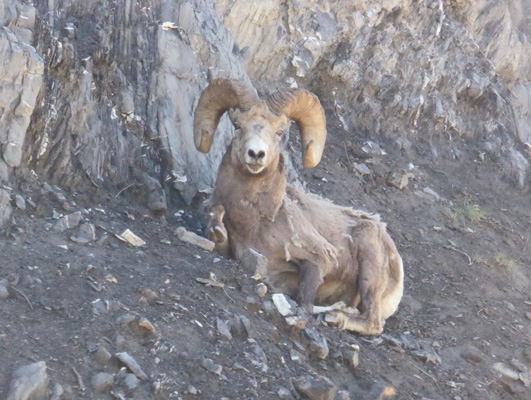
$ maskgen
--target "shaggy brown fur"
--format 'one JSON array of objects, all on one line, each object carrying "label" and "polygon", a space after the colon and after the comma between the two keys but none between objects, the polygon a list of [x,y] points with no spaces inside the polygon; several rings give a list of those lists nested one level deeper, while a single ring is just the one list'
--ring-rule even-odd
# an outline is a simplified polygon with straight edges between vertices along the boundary
[{"label": "shaggy brown fur", "polygon": [[[236,129],[236,135],[226,153],[219,168],[216,186],[212,195],[208,235],[216,244],[216,249],[222,254],[240,258],[245,249],[252,248],[268,257],[268,281],[278,290],[296,299],[301,306],[310,312],[314,304],[323,305],[344,302],[348,308],[330,312],[327,319],[339,327],[368,335],[381,334],[386,319],[396,311],[403,293],[403,270],[402,261],[393,242],[379,216],[336,205],[327,200],[305,192],[300,186],[287,185],[280,138],[289,128],[288,118],[276,109],[273,113],[265,102],[259,101],[248,110],[234,109],[230,115]],[[306,129],[320,130],[318,126],[306,126]],[[305,96],[316,97],[305,91]]]}]

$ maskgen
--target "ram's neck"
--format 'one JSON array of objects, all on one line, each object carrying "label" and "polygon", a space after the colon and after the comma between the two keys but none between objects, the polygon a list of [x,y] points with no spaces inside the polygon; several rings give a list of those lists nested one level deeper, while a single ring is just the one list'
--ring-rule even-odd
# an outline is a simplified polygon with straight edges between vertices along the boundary
[{"label": "ram's neck", "polygon": [[226,208],[228,222],[232,225],[247,225],[257,223],[263,218],[274,220],[282,204],[286,187],[286,180],[283,155],[280,155],[278,163],[273,167],[266,170],[260,174],[254,175],[240,171],[231,164],[230,157],[226,154],[221,163],[215,188],[211,200],[211,205],[221,204]]}]

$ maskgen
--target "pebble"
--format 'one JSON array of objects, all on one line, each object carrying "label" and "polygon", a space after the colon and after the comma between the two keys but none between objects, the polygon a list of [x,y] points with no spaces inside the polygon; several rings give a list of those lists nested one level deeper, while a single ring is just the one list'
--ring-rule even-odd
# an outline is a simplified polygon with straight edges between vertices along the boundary
[{"label": "pebble", "polygon": [[294,315],[295,313],[285,295],[280,293],[276,293],[272,295],[272,299],[274,304],[281,315],[285,317]]},{"label": "pebble", "polygon": [[93,389],[96,393],[100,393],[108,389],[113,385],[114,381],[114,380],[113,376],[109,374],[104,372],[100,372],[93,376],[91,380],[92,387]]},{"label": "pebble", "polygon": [[338,387],[328,378],[321,376],[314,377],[310,376],[303,376],[303,377],[292,379],[292,383],[296,391],[305,398],[309,400],[334,400],[338,392]]},{"label": "pebble", "polygon": [[146,380],[149,378],[146,374],[141,368],[134,358],[130,356],[127,352],[116,353],[116,357],[133,373],[140,379],[142,380]]},{"label": "pebble", "polygon": [[188,231],[183,227],[180,227],[175,230],[175,234],[180,240],[194,245],[208,251],[213,251],[215,247],[215,243],[207,239],[192,232]]},{"label": "pebble", "polygon": [[139,327],[145,331],[149,334],[154,334],[156,331],[155,327],[153,325],[149,320],[144,317],[141,317],[138,323]]},{"label": "pebble", "polygon": [[70,238],[73,242],[80,244],[87,244],[92,242],[96,240],[96,233],[95,226],[91,223],[82,223],[79,227],[78,235]]},{"label": "pebble", "polygon": [[221,375],[223,368],[221,365],[214,363],[211,359],[207,358],[203,358],[201,362],[201,366],[206,370],[213,373],[218,374],[216,375]]},{"label": "pebble", "polygon": [[99,346],[95,353],[94,352],[94,356],[97,362],[103,365],[107,364],[110,360],[112,356],[110,352],[107,350],[105,346]]},{"label": "pebble", "polygon": [[267,274],[268,259],[265,256],[251,248],[247,248],[243,253],[240,259],[243,265],[247,270],[249,274],[253,274],[252,279],[256,280],[260,280],[265,278]]},{"label": "pebble", "polygon": [[352,347],[343,351],[342,356],[346,363],[350,366],[354,368],[357,368],[359,364],[359,346],[355,346],[357,347],[357,350],[354,346],[350,346]]},{"label": "pebble", "polygon": [[16,195],[15,198],[15,204],[17,208],[21,210],[25,210],[26,208],[26,202],[24,198],[20,195]]},{"label": "pebble", "polygon": [[123,385],[128,393],[130,393],[134,391],[138,388],[139,384],[139,380],[136,375],[129,373],[127,373],[124,378],[123,381]]},{"label": "pebble", "polygon": [[198,394],[198,390],[192,385],[189,385],[186,390],[185,393],[187,394],[194,395]]},{"label": "pebble", "polygon": [[0,284],[0,301],[1,299],[5,299],[10,296],[9,295],[8,289],[4,285]]},{"label": "pebble", "polygon": [[59,218],[53,226],[53,230],[60,233],[64,232],[69,229],[71,229],[79,225],[82,219],[82,215],[80,211],[75,212]]},{"label": "pebble", "polygon": [[293,399],[293,397],[288,389],[284,388],[280,388],[277,393],[279,399]]},{"label": "pebble", "polygon": [[7,400],[27,400],[31,398],[37,398],[44,395],[47,390],[48,382],[48,378],[46,370],[47,367],[45,361],[40,361],[35,363],[26,365],[21,367],[15,371],[8,396],[7,395]]},{"label": "pebble", "polygon": [[323,360],[327,358],[329,354],[329,348],[326,339],[315,331],[310,329],[304,329],[303,333],[308,343],[308,349],[311,355],[321,360]]},{"label": "pebble", "polygon": [[219,318],[217,318],[216,321],[217,330],[221,336],[228,340],[232,340],[232,335],[229,328],[227,324]]},{"label": "pebble", "polygon": [[255,293],[258,297],[263,298],[267,293],[267,286],[263,283],[259,283],[255,288]]}]

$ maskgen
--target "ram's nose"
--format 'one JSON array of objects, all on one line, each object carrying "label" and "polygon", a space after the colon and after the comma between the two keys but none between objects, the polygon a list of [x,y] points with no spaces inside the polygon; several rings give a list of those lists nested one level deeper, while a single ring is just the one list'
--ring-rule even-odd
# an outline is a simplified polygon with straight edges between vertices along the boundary
[{"label": "ram's nose", "polygon": [[247,155],[251,161],[258,162],[259,162],[265,159],[266,152],[262,149],[259,149],[249,148],[247,154]]}]

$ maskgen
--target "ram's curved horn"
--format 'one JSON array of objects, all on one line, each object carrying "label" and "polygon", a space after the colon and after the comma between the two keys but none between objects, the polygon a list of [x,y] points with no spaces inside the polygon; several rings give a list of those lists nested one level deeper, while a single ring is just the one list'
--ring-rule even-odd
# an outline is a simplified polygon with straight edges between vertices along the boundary
[{"label": "ram's curved horn", "polygon": [[271,111],[277,114],[283,114],[296,122],[300,130],[302,149],[303,166],[307,168],[311,168],[316,166],[320,162],[324,148],[327,133],[326,128],[326,119],[324,111],[318,99],[314,94],[302,89],[283,89],[271,94],[268,100],[268,104]]},{"label": "ram's curved horn", "polygon": [[250,109],[258,100],[256,93],[250,86],[243,82],[235,79],[216,79],[202,92],[194,114],[194,140],[196,148],[203,153],[209,153],[215,132],[221,117],[228,109],[237,108],[244,110]]}]

